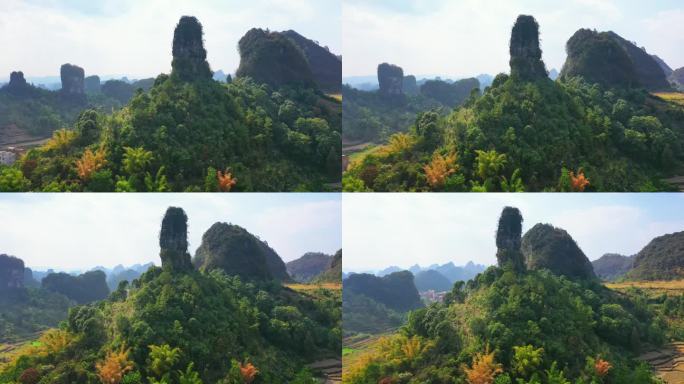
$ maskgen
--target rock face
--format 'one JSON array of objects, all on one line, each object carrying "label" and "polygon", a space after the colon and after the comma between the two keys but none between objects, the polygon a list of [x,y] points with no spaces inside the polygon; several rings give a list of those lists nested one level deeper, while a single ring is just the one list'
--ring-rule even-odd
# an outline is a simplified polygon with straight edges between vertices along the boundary
[{"label": "rock face", "polygon": [[587,82],[603,84],[607,86],[630,87],[638,85],[638,79],[633,65],[628,55],[616,41],[606,34],[587,29],[580,29],[570,38],[566,44],[567,59],[561,71],[561,78],[567,78],[581,75]]},{"label": "rock face", "polygon": [[670,76],[672,74],[673,70],[667,63],[658,56],[656,55],[651,55],[652,58],[656,61],[663,71],[666,77]]},{"label": "rock face", "polygon": [[602,257],[592,262],[593,269],[596,275],[603,280],[610,281],[621,277],[631,269],[634,263],[635,255],[631,256],[627,256],[616,254],[604,254]]},{"label": "rock face", "polygon": [[527,15],[519,15],[512,30],[509,49],[510,51],[510,58],[511,76],[519,78],[528,81],[532,81],[538,79],[547,78],[547,74],[544,63],[541,59],[542,53],[539,42],[539,27],[534,17]]},{"label": "rock face", "polygon": [[342,78],[342,63],[341,59],[332,53],[326,48],[321,46],[316,42],[307,38],[292,30],[281,32],[281,34],[289,39],[301,50],[308,62],[314,78],[319,88],[326,92],[337,93],[341,92]]},{"label": "rock face", "polygon": [[519,209],[512,207],[505,207],[502,212],[499,221],[496,236],[497,254],[496,254],[499,267],[503,267],[509,264],[515,271],[523,271],[525,267],[523,255],[521,251],[521,246],[522,224],[523,219]]},{"label": "rock face", "polygon": [[342,282],[342,251],[340,248],[335,254],[330,261],[327,269],[313,279],[313,282],[320,283],[338,283],[338,284]]},{"label": "rock face", "polygon": [[204,272],[214,269],[220,269],[229,275],[237,275],[249,280],[271,280],[286,281],[290,280],[285,264],[273,249],[240,226],[224,223],[216,223],[202,236],[202,242],[195,255],[193,262],[196,267]]},{"label": "rock face", "polygon": [[24,261],[18,258],[4,254],[0,254],[0,291],[5,291],[19,289],[24,287]]},{"label": "rock face", "polygon": [[413,95],[417,94],[419,91],[419,89],[417,85],[417,81],[414,75],[407,75],[409,76],[404,76],[402,86],[403,90],[406,94]]},{"label": "rock face", "polygon": [[172,53],[173,57],[172,66],[172,76],[183,81],[191,81],[201,79],[212,79],[212,74],[208,63],[206,60],[207,53],[204,47],[203,40],[203,30],[201,25],[197,18],[190,16],[182,16],[175,29],[174,33]]},{"label": "rock face", "polygon": [[670,75],[668,79],[671,82],[680,90],[684,90],[684,67],[674,70]]},{"label": "rock face", "polygon": [[569,234],[565,230],[554,227],[548,224],[537,224],[524,235],[521,248],[524,255],[527,268],[532,270],[543,269],[547,269],[557,275],[563,275],[570,278],[589,279],[596,277],[591,263]]},{"label": "rock face", "polygon": [[238,46],[241,58],[240,64],[236,73],[236,77],[250,77],[260,83],[268,84],[274,87],[279,87],[285,85],[294,85],[315,86],[316,83],[311,69],[302,51],[291,40],[280,33],[253,28],[240,39]]},{"label": "rock face", "polygon": [[658,58],[650,55],[643,49],[626,40],[613,32],[599,32],[587,29],[580,29],[567,41],[566,48],[568,56],[561,72],[561,77],[583,76],[589,82],[602,84],[611,87],[643,87],[649,90],[664,90],[670,87],[665,72],[669,67]]},{"label": "rock face", "polygon": [[99,77],[100,76],[94,75],[93,76],[89,76],[84,79],[84,88],[86,93],[93,93],[91,94],[99,93],[101,90],[101,81]]},{"label": "rock face", "polygon": [[25,90],[28,86],[24,76],[23,72],[19,71],[17,72],[11,72],[10,77],[10,81],[7,88],[10,93],[18,94]]},{"label": "rock face", "polygon": [[423,306],[417,289],[414,282],[414,277],[412,273],[408,271],[400,271],[383,277],[379,277],[369,274],[353,274],[343,281],[343,291],[366,296],[392,309],[400,312],[404,312],[419,308]]},{"label": "rock face", "polygon": [[191,257],[187,251],[188,242],[187,241],[187,217],[183,209],[169,206],[162,221],[162,225],[159,238],[160,249],[160,255],[162,262],[162,268],[175,272],[187,271],[192,269]]},{"label": "rock face", "polygon": [[287,272],[295,281],[304,282],[308,282],[326,270],[330,265],[333,256],[318,252],[309,252],[297,259],[286,263]]},{"label": "rock face", "polygon": [[83,95],[85,91],[84,84],[84,72],[83,68],[68,63],[61,66],[60,72],[62,88],[62,92],[68,95]]},{"label": "rock face", "polygon": [[402,68],[397,66],[386,63],[381,63],[377,69],[377,74],[379,86],[379,91],[382,95],[393,96],[398,96],[403,95],[403,72]]},{"label": "rock face", "polygon": [[659,64],[651,55],[646,52],[645,48],[641,48],[611,31],[605,33],[618,43],[625,51],[629,57],[632,63],[639,81],[642,86],[649,90],[664,90],[670,87],[665,73]]},{"label": "rock face", "polygon": [[648,243],[635,257],[633,267],[626,275],[627,278],[637,280],[665,280],[680,279],[684,277],[684,231],[656,237]]}]

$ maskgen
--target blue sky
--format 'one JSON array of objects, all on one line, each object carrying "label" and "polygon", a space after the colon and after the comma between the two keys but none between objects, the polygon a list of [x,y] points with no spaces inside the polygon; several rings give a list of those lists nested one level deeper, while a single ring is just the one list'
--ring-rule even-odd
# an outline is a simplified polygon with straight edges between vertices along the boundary
[{"label": "blue sky", "polygon": [[286,262],[299,257],[306,252],[319,251],[332,254],[341,247],[341,207],[339,194],[292,193],[258,194],[181,194],[0,194],[0,252],[20,257],[30,267],[50,267],[63,270],[86,269],[99,265],[110,267],[119,264],[129,265],[150,262],[160,263],[159,256],[158,235],[162,218],[168,206],[182,207],[188,216],[190,251],[192,255],[200,244],[202,234],[215,222],[227,222],[240,225],[269,244]]},{"label": "blue sky", "polygon": [[378,63],[386,61],[402,66],[406,73],[450,76],[455,77],[473,76],[482,73],[494,74],[508,71],[508,43],[511,28],[518,14],[532,14],[539,21],[545,61],[548,69],[555,68],[559,70],[565,60],[565,43],[578,28],[588,28],[603,30],[612,30],[661,57],[674,68],[684,67],[684,8],[679,0],[573,0],[559,1],[529,0],[344,0],[343,15],[343,49],[345,58],[344,76],[373,75]]},{"label": "blue sky", "polygon": [[239,64],[237,41],[252,27],[268,28],[272,30],[294,29],[309,38],[328,46],[335,54],[341,54],[341,0],[145,0],[2,0],[0,4],[0,46],[4,50],[0,64],[0,79],[7,78],[12,70],[22,70],[27,77],[57,75],[61,64],[69,62],[84,67],[86,74],[127,74],[133,77],[153,77],[161,73],[170,71],[173,30],[181,15],[194,15],[203,23],[209,63],[214,70],[222,69],[227,73],[234,72]]},{"label": "blue sky", "polygon": [[558,194],[527,193],[523,194],[344,194],[343,199],[343,223],[344,271],[372,271],[395,265],[405,268],[417,263],[424,266],[451,261],[460,266],[470,261],[487,265],[494,265],[496,249],[494,239],[498,218],[503,207],[508,205],[520,208],[524,219],[523,230],[527,230],[537,223],[548,223],[567,230],[591,261],[607,253],[635,254],[656,236],[684,230],[684,193],[639,194]]}]

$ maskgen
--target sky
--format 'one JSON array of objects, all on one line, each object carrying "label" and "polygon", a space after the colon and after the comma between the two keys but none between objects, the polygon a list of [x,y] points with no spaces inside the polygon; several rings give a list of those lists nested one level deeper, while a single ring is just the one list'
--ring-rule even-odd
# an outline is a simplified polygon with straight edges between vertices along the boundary
[{"label": "sky", "polygon": [[267,28],[278,31],[292,29],[330,49],[337,54],[341,54],[341,0],[96,0],[1,0],[0,5],[0,45],[2,52],[0,63],[0,79],[7,79],[11,71],[22,70],[26,77],[59,76],[59,67],[66,62],[82,66],[87,75],[127,74],[131,78],[156,77],[159,73],[170,73],[173,30],[182,15],[195,15],[203,25],[208,59],[212,69],[232,73],[239,66],[238,41],[252,27]]},{"label": "sky", "polygon": [[565,229],[574,239],[590,260],[594,260],[606,253],[635,254],[656,236],[684,230],[684,193],[648,193],[599,193],[577,194],[547,193],[504,194],[488,193],[444,194],[436,193],[376,194],[343,194],[343,241],[344,255],[343,270],[347,272],[376,271],[394,265],[405,269],[415,264],[423,266],[453,262],[457,265],[463,265],[470,261],[486,265],[494,265],[496,261],[495,235],[501,210],[507,205],[520,208],[524,221],[522,231],[526,231],[537,223],[547,223]]},{"label": "sky", "polygon": [[158,237],[163,216],[169,205],[183,208],[188,216],[189,252],[193,255],[200,244],[202,235],[214,222],[226,222],[239,225],[266,242],[287,262],[311,251],[333,254],[341,247],[341,203],[339,194],[292,193],[192,194],[0,194],[0,252],[24,259],[25,266],[40,270],[48,267],[57,270],[85,270],[98,266],[112,267],[118,264],[128,265],[151,262],[160,265]]},{"label": "sky", "polygon": [[662,58],[674,69],[684,66],[684,3],[680,0],[567,0],[561,1],[527,0],[343,0],[343,29],[344,77],[375,75],[378,63],[389,62],[403,67],[405,74],[442,76],[460,78],[484,73],[492,75],[509,71],[508,45],[512,26],[519,14],[532,14],[540,25],[541,44],[547,69],[556,68],[559,72],[565,60],[565,42],[580,28],[611,30]]}]

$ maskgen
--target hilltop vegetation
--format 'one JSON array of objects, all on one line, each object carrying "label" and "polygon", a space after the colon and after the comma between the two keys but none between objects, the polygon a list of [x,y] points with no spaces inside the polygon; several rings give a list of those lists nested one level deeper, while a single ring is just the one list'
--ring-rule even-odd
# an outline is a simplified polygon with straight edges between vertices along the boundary
[{"label": "hilltop vegetation", "polygon": [[418,113],[429,110],[434,110],[445,115],[449,110],[464,103],[473,92],[478,93],[480,84],[478,80],[474,78],[450,82],[437,79],[425,81],[418,89],[415,76],[404,76],[403,71],[400,67],[384,63],[378,66],[378,81],[381,87],[376,91],[369,92],[355,89],[346,85],[342,87],[344,117],[343,122],[343,137],[346,142],[363,141],[385,142],[393,133],[406,132],[414,122]]},{"label": "hilltop vegetation", "polygon": [[[311,374],[303,365],[318,358],[339,356],[341,345],[339,298],[321,291],[314,296],[301,294],[284,287],[276,280],[226,274],[222,268],[206,266],[201,272],[194,268],[187,250],[187,218],[180,208],[169,208],[163,221],[160,237],[162,267],[152,267],[133,283],[121,283],[108,299],[98,303],[72,308],[63,327],[46,332],[35,345],[29,347],[0,369],[0,383],[25,383],[26,377],[33,377],[33,383],[195,383],[311,383]],[[266,268],[266,260],[254,260]]]},{"label": "hilltop vegetation", "polygon": [[[461,106],[446,116],[430,111],[420,113],[408,132],[390,136],[387,145],[351,164],[343,180],[345,191],[652,191],[673,189],[663,179],[674,174],[681,168],[684,138],[684,107],[652,95],[640,85],[646,75],[639,72],[641,56],[632,57],[614,38],[596,35],[601,42],[613,46],[612,50],[592,46],[593,39],[571,39],[568,44],[569,57],[565,73],[556,81],[550,80],[545,72],[538,41],[537,25],[533,18],[520,17],[511,35],[511,75],[499,74],[481,96],[473,95]],[[617,59],[597,55],[612,52],[629,62],[634,73],[622,76]],[[598,77],[606,78],[601,70],[624,79],[604,84],[594,83]],[[662,72],[655,61],[649,57],[658,71]],[[595,34],[581,31],[577,34]],[[639,83],[634,84],[634,75]]]},{"label": "hilltop vegetation", "polygon": [[634,260],[634,256],[625,256],[617,254],[606,254],[596,260],[592,261],[593,270],[599,278],[609,281],[617,279],[621,277],[633,267]]},{"label": "hilltop vegetation", "polygon": [[301,257],[286,264],[288,274],[296,281],[301,282],[308,282],[327,269],[331,262],[333,256],[318,252],[308,252]]},{"label": "hilltop vegetation", "polygon": [[[571,270],[561,266],[562,253],[548,254],[551,263],[560,267],[553,272],[547,269],[530,270],[526,268],[528,256],[523,254],[521,232],[522,216],[518,210],[508,207],[502,214],[496,238],[498,266],[491,267],[466,284],[456,284],[443,302],[410,312],[406,324],[397,332],[381,339],[362,356],[358,356],[344,379],[345,383],[509,383],[605,383],[636,384],[657,382],[650,368],[635,359],[645,345],[659,346],[672,334],[661,310],[637,295],[623,295],[607,289],[591,276],[571,276]],[[536,235],[548,234],[554,239],[556,233],[536,230]]]},{"label": "hilltop vegetation", "polygon": [[634,258],[632,269],[626,274],[626,278],[632,280],[672,280],[684,278],[684,232],[678,232],[657,237],[648,243]]},{"label": "hilltop vegetation", "polygon": [[[255,191],[328,190],[327,184],[339,181],[341,144],[340,138],[341,118],[340,102],[323,94],[313,83],[298,81],[300,75],[310,79],[310,71],[302,54],[287,38],[252,29],[241,41],[240,50],[242,58],[240,76],[227,85],[212,80],[203,45],[201,24],[194,18],[183,17],[175,30],[173,69],[171,75],[159,74],[149,92],[136,94],[127,106],[109,116],[90,109],[81,113],[73,129],[57,131],[45,146],[29,151],[14,167],[0,169],[0,190],[72,191]],[[287,46],[287,54],[302,65],[294,67],[288,62],[281,62],[282,72],[263,65],[274,63],[264,59],[273,44]],[[281,77],[272,79],[260,77],[261,70]]]}]

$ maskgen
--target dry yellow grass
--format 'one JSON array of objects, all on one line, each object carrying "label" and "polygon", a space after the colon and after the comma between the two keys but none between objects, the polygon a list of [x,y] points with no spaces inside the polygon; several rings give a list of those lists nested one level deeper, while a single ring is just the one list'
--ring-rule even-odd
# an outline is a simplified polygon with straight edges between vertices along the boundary
[{"label": "dry yellow grass", "polygon": [[328,94],[328,96],[340,102],[342,102],[342,94]]},{"label": "dry yellow grass", "polygon": [[655,291],[659,293],[678,294],[684,293],[684,280],[674,280],[670,281],[631,281],[615,283],[605,283],[605,286],[611,289],[618,290],[625,290],[629,288],[637,288],[645,290]]},{"label": "dry yellow grass", "polygon": [[303,292],[320,289],[337,290],[342,290],[342,283],[330,283],[310,284],[294,283],[292,284],[285,284],[285,286],[296,291],[305,291]]},{"label": "dry yellow grass", "polygon": [[680,92],[660,92],[658,93],[654,93],[654,95],[659,97],[670,102],[671,102],[684,106],[684,93]]}]

